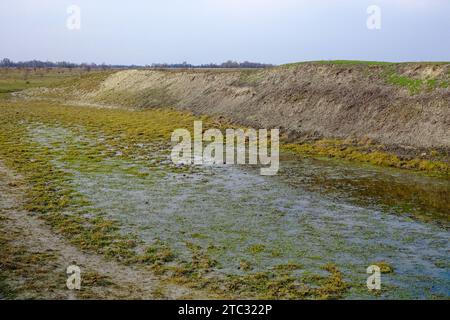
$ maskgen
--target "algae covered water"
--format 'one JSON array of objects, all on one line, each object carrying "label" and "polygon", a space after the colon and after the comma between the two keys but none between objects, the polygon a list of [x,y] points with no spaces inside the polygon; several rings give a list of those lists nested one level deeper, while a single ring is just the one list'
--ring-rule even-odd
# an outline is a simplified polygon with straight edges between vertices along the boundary
[{"label": "algae covered water", "polygon": [[[31,139],[43,147],[51,147],[54,165],[70,173],[70,182],[91,204],[93,214],[98,214],[119,222],[123,234],[133,234],[149,246],[159,240],[173,249],[180,261],[189,261],[192,257],[191,246],[201,248],[215,263],[212,269],[216,275],[237,276],[274,270],[288,271],[292,277],[305,278],[325,274],[324,265],[333,264],[341,271],[350,288],[342,298],[448,298],[450,290],[449,211],[450,180],[417,173],[326,159],[304,158],[288,154],[282,154],[279,173],[275,176],[260,176],[258,167],[240,166],[197,166],[182,170],[173,170],[164,160],[155,165],[147,159],[123,157],[120,152],[91,161],[86,157],[80,157],[77,152],[94,149],[99,140],[74,135],[71,130],[38,125],[30,130]],[[367,268],[374,264],[384,266],[381,291],[375,294],[366,288]],[[67,162],[68,152],[78,155],[72,160]]]},{"label": "algae covered water", "polygon": [[[304,159],[285,156],[278,177],[264,177],[254,168],[232,166],[202,167],[187,173],[155,172],[144,178],[133,177],[125,171],[134,163],[117,163],[109,173],[77,173],[75,181],[81,191],[111,218],[120,220],[125,230],[138,234],[140,238],[149,243],[160,240],[168,244],[184,259],[189,260],[187,246],[194,244],[205,249],[212,258],[218,262],[214,269],[216,273],[231,274],[272,270],[284,265],[295,265],[293,274],[299,277],[320,272],[323,264],[332,263],[338,266],[351,286],[346,298],[371,298],[366,288],[367,266],[377,263],[387,264],[391,270],[382,275],[382,298],[417,298],[448,297],[450,290],[450,267],[448,219],[448,200],[450,185],[448,180],[428,177],[396,170],[384,169],[325,160]],[[248,270],[242,267],[243,262]]]}]

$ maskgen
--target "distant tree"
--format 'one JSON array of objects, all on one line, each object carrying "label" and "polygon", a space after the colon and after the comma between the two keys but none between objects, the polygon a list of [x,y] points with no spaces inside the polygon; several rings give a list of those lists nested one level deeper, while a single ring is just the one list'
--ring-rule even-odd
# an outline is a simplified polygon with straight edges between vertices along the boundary
[{"label": "distant tree", "polygon": [[13,67],[21,69],[26,68],[35,68],[33,69],[47,68],[47,71],[52,68],[60,68],[60,74],[64,68],[70,71],[73,69],[80,69],[90,71],[93,69],[99,69],[103,70],[115,68],[115,69],[134,68],[144,68],[148,67],[153,68],[185,68],[183,69],[192,68],[266,68],[271,67],[274,65],[257,63],[246,61],[240,63],[235,61],[229,60],[223,63],[219,64],[212,63],[199,65],[192,65],[185,61],[181,63],[167,64],[169,63],[154,63],[150,66],[146,65],[145,67],[136,65],[108,65],[104,63],[100,65],[93,63],[84,63],[78,64],[65,61],[56,62],[33,60],[30,61],[14,62],[7,58],[5,58],[0,61],[0,68],[8,68]]},{"label": "distant tree", "polygon": [[0,63],[1,66],[4,67],[11,67],[13,66],[13,62],[9,59],[8,58],[4,58]]}]

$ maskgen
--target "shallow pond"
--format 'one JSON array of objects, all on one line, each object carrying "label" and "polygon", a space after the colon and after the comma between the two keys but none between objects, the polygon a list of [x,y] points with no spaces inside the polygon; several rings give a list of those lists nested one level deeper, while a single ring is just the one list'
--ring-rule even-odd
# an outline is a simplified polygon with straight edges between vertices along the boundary
[{"label": "shallow pond", "polygon": [[[298,276],[323,272],[320,266],[333,262],[343,273],[347,281],[353,285],[346,298],[373,298],[365,286],[368,275],[365,271],[369,265],[384,261],[394,268],[394,273],[382,274],[382,298],[416,298],[449,297],[450,288],[449,215],[450,181],[399,170],[379,168],[342,162],[283,155],[279,175],[270,177],[261,176],[258,169],[244,166],[203,166],[193,172],[177,173],[162,168],[150,169],[143,162],[116,158],[104,160],[100,165],[109,170],[85,170],[73,163],[58,164],[73,172],[73,184],[104,214],[121,222],[125,232],[133,232],[150,245],[158,238],[171,246],[182,259],[190,259],[186,243],[200,244],[218,263],[215,272],[229,274],[242,274],[246,272],[239,268],[241,261],[246,261],[253,271],[265,271],[287,263],[295,263],[302,267],[292,272]],[[143,176],[130,173],[130,169],[150,174]]]}]

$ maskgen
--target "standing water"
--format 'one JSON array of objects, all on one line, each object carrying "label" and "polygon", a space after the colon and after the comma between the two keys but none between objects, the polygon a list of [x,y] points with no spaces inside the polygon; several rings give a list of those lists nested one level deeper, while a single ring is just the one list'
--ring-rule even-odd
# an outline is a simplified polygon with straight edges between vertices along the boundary
[{"label": "standing water", "polygon": [[450,181],[395,170],[367,167],[332,161],[288,158],[282,161],[279,176],[261,177],[257,169],[233,166],[205,167],[194,173],[154,175],[143,179],[133,178],[117,169],[114,173],[92,175],[80,173],[76,177],[81,191],[109,216],[122,222],[126,229],[137,234],[149,243],[159,239],[172,246],[181,257],[187,253],[186,242],[212,249],[208,252],[218,263],[215,271],[227,274],[241,274],[240,261],[245,261],[256,271],[265,271],[282,264],[293,263],[300,265],[301,269],[295,272],[299,275],[320,271],[325,263],[335,263],[353,286],[347,298],[371,297],[364,286],[368,276],[367,267],[378,262],[386,262],[394,272],[382,275],[383,297],[396,298],[413,298],[448,297],[450,289],[450,271],[448,222]]},{"label": "standing water", "polygon": [[[366,288],[367,269],[370,265],[382,263],[389,266],[389,273],[382,274],[382,298],[445,298],[450,296],[449,213],[450,180],[405,171],[326,160],[320,160],[283,155],[278,176],[261,176],[258,168],[243,166],[205,166],[183,173],[177,173],[164,167],[152,170],[142,161],[125,160],[119,157],[106,159],[96,165],[103,170],[86,170],[76,164],[55,160],[56,164],[72,173],[74,186],[93,203],[94,207],[111,218],[120,221],[125,232],[136,234],[146,243],[151,244],[158,239],[169,245],[181,259],[190,259],[188,244],[201,245],[216,262],[215,272],[229,275],[247,273],[239,267],[243,260],[254,272],[271,270],[281,265],[292,264],[300,266],[292,275],[299,276],[324,273],[321,267],[331,262],[341,270],[346,280],[351,286],[346,298],[370,298],[374,296]],[[35,132],[39,143],[44,144],[66,137],[70,132],[46,135],[46,128]],[[131,175],[129,171],[146,172],[150,175]]]}]

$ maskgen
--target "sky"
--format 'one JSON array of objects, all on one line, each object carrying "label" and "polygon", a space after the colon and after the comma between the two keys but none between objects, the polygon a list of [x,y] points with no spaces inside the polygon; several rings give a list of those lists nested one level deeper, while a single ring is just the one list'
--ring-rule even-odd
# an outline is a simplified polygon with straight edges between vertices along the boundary
[{"label": "sky", "polygon": [[[36,59],[41,60],[144,65],[154,63],[176,63],[186,61],[193,64],[218,63],[230,60],[281,64],[301,61],[342,59],[350,60],[401,61],[450,61],[450,0],[126,0],[0,0],[0,58],[7,57],[15,61]],[[367,21],[374,12],[367,13],[367,9],[374,4],[380,8],[380,29],[368,29]],[[80,28],[67,28],[67,22],[74,21],[74,12],[67,11],[72,4],[80,9]]]}]

